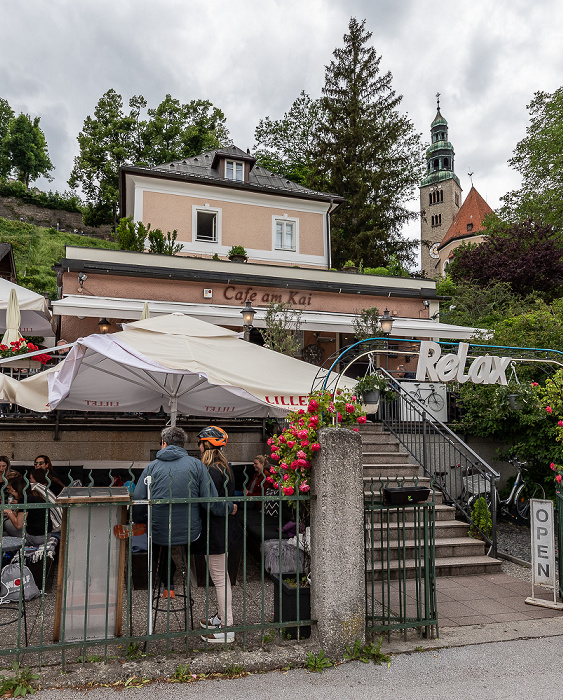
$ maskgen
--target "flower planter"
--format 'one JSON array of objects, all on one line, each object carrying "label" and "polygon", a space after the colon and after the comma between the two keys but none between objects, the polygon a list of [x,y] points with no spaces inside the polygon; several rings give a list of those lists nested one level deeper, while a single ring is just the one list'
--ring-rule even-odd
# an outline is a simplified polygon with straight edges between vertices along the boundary
[{"label": "flower planter", "polygon": [[360,268],[352,266],[348,266],[341,269],[342,272],[353,274],[357,274]]},{"label": "flower planter", "polygon": [[380,393],[381,393],[379,389],[375,389],[362,395],[363,404],[369,405],[378,404],[380,400]]},{"label": "flower planter", "polygon": [[391,505],[406,505],[423,502],[427,500],[430,493],[430,488],[418,486],[404,486],[402,487],[384,487],[383,492],[384,504]]},{"label": "flower planter", "polygon": [[[284,580],[293,576],[281,574],[281,607],[280,604],[280,577],[274,574],[269,575],[273,581],[274,587],[274,622],[295,622],[298,620],[297,615],[297,598],[299,592],[299,620],[306,620],[310,619],[310,587],[306,586],[294,587],[287,584]],[[300,639],[309,638],[311,633],[310,625],[300,627],[289,627],[283,628],[287,636],[292,639],[296,639],[298,630]]]},{"label": "flower planter", "polygon": [[232,255],[228,257],[230,261],[240,263],[244,263],[247,261],[247,257],[243,255]]}]

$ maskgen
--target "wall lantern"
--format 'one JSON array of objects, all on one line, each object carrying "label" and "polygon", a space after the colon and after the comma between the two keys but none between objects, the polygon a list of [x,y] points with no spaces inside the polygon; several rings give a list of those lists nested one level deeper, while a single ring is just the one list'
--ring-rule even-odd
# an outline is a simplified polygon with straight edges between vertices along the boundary
[{"label": "wall lantern", "polygon": [[382,317],[380,317],[380,323],[382,332],[387,336],[391,333],[393,323],[395,319],[390,314],[388,309],[386,308]]},{"label": "wall lantern", "polygon": [[111,325],[109,321],[105,318],[100,318],[98,324],[100,332],[100,333],[105,334],[109,332],[110,326]]},{"label": "wall lantern", "polygon": [[243,317],[244,339],[249,342],[250,336],[250,332],[252,328],[254,318],[256,311],[253,309],[249,300],[247,300],[245,306],[241,311]]}]

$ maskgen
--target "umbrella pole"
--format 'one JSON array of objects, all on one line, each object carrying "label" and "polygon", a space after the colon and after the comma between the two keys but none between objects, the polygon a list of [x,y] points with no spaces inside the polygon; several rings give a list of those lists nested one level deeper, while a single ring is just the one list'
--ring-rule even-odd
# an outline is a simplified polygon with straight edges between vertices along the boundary
[{"label": "umbrella pole", "polygon": [[172,396],[170,404],[170,421],[171,427],[175,427],[177,420],[177,396]]},{"label": "umbrella pole", "polygon": [[152,476],[150,475],[145,478],[144,482],[147,487],[148,510],[147,525],[147,539],[148,561],[148,636],[152,635],[152,615],[153,593],[153,581],[152,558],[152,507],[150,502],[151,498],[151,492]]}]

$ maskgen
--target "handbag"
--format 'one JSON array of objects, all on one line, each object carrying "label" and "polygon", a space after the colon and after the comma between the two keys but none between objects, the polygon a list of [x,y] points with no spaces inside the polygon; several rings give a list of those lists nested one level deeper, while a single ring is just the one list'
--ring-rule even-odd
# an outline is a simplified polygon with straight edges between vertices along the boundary
[{"label": "handbag", "polygon": [[12,561],[3,568],[0,575],[0,603],[19,601],[23,583],[23,593],[25,601],[29,601],[40,596],[40,592],[35,582],[32,574],[29,568],[25,565],[21,566],[19,561]]}]

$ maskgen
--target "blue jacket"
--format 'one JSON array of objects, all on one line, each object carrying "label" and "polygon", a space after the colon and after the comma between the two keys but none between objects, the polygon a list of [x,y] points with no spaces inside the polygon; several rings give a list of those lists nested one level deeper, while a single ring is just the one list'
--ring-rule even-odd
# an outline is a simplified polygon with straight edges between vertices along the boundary
[{"label": "blue jacket", "polygon": [[[147,499],[147,487],[143,480],[149,475],[153,477],[151,488],[151,499],[218,497],[217,491],[208,471],[201,461],[188,455],[185,449],[177,446],[169,445],[157,452],[157,458],[145,468],[135,488],[133,496],[134,500]],[[200,515],[200,507],[209,508],[213,515],[224,517],[233,511],[233,502],[210,502],[164,505],[153,505],[152,510],[152,536],[155,543],[161,545],[178,545],[194,542],[202,532],[202,523]],[[133,522],[147,522],[147,506],[133,506]]]}]

